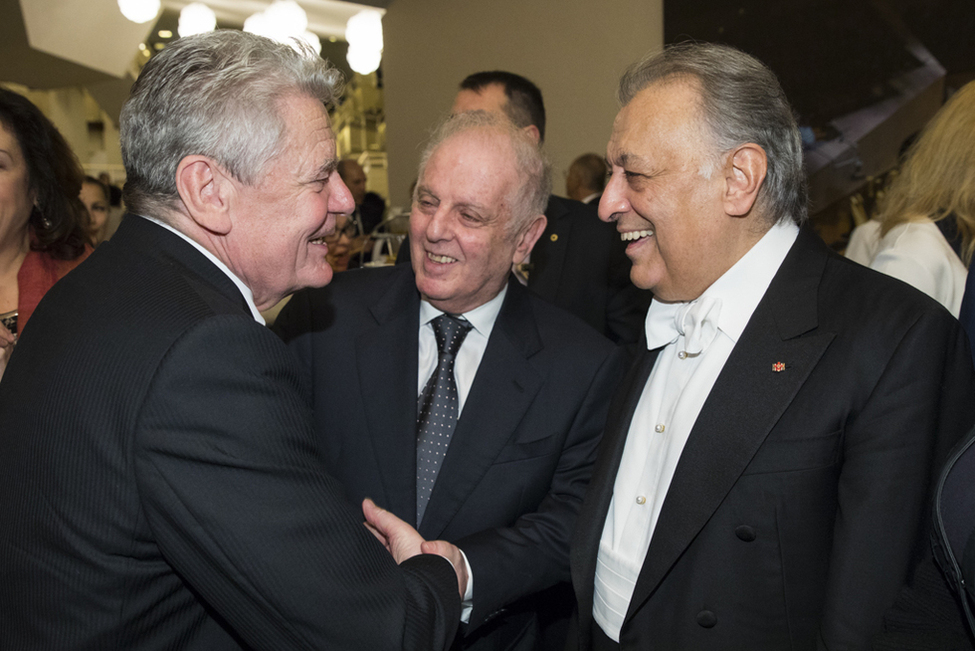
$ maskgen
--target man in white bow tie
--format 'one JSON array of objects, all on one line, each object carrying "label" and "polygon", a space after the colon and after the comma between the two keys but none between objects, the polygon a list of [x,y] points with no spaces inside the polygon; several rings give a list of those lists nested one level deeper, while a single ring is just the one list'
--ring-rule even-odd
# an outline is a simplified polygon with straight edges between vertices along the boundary
[{"label": "man in white bow tie", "polygon": [[616,223],[632,263],[631,280],[656,294],[646,321],[647,351],[625,379],[612,405],[599,459],[578,524],[571,555],[573,581],[580,607],[574,642],[582,649],[764,649],[865,648],[925,546],[928,489],[932,466],[974,421],[972,369],[959,328],[948,313],[919,293],[832,254],[808,226],[800,136],[790,107],[773,73],[749,55],[723,46],[692,44],[670,48],[629,68],[619,86],[621,106],[607,150],[611,176],[600,202],[600,218]]}]

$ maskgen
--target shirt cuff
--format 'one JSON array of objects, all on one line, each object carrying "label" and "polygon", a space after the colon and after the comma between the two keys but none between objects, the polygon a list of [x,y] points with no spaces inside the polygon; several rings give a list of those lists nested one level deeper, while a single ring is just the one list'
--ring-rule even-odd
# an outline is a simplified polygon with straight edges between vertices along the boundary
[{"label": "shirt cuff", "polygon": [[473,594],[473,574],[468,560],[463,550],[460,550],[467,572],[468,579],[464,596],[462,602],[461,622],[465,624],[469,623],[473,606],[472,602]]}]

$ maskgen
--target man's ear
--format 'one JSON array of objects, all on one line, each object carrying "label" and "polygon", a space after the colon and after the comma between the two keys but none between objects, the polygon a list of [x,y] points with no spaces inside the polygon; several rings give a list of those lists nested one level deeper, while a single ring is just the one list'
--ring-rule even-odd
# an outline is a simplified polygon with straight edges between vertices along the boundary
[{"label": "man's ear", "polygon": [[215,234],[226,235],[230,231],[232,223],[229,217],[228,204],[229,195],[233,192],[233,184],[224,170],[211,158],[199,155],[193,155],[182,158],[177,167],[176,176],[177,190],[189,217],[201,227]]},{"label": "man's ear", "polygon": [[517,246],[513,256],[513,264],[519,264],[523,262],[544,230],[547,224],[547,219],[544,214],[536,215],[529,226],[518,238]]},{"label": "man's ear", "polygon": [[540,132],[537,126],[532,124],[524,127],[521,129],[537,144],[539,144],[541,140]]},{"label": "man's ear", "polygon": [[767,159],[765,151],[758,145],[751,143],[747,143],[738,147],[728,158],[724,172],[726,182],[725,187],[724,204],[725,212],[730,216],[743,217],[749,214],[755,203],[767,172]]}]

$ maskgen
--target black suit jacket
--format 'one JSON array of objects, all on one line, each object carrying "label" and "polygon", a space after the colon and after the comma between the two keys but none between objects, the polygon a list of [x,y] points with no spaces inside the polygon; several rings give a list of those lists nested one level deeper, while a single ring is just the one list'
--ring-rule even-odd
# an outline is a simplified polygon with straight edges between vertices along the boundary
[{"label": "black suit jacket", "polygon": [[[570,315],[541,301],[512,278],[418,531],[425,537],[450,540],[466,553],[474,577],[474,597],[469,634],[490,619],[499,649],[516,637],[525,619],[500,610],[518,599],[568,579],[568,542],[591,470],[609,399],[622,372],[621,358],[610,343]],[[401,266],[340,273],[329,287],[296,293],[274,325],[308,369],[317,429],[326,448],[326,463],[354,501],[368,495],[409,523],[415,520],[419,299],[411,267]]]},{"label": "black suit jacket", "polygon": [[[835,255],[808,229],[804,228],[749,322],[708,397],[687,441],[664,503],[621,632],[623,649],[864,649],[925,546],[932,465],[973,424],[972,371],[958,324],[941,306],[906,285]],[[631,419],[655,360],[657,350],[647,352],[625,379],[613,403],[600,455],[571,549],[572,575],[579,605],[578,647],[591,648],[593,585],[598,545]],[[782,372],[772,370],[777,361],[786,364]]]},{"label": "black suit jacket", "polygon": [[[548,224],[532,250],[528,287],[538,295],[583,320],[612,341],[621,345],[633,344],[641,338],[647,311],[653,293],[634,287],[629,276],[631,264],[625,254],[625,246],[613,224],[600,221],[597,212],[598,206],[551,195],[545,213]],[[411,257],[408,237],[400,249],[396,264],[410,263]]]},{"label": "black suit jacket", "polygon": [[546,208],[547,226],[531,253],[531,271],[528,277],[529,288],[556,305],[576,315],[619,344],[632,344],[640,339],[652,294],[633,285],[629,276],[631,264],[625,254],[625,247],[614,224],[600,221],[597,214],[598,203],[586,204],[552,195]]},{"label": "black suit jacket", "polygon": [[295,361],[281,341],[252,318],[242,296],[230,279],[184,240],[145,219],[129,215],[113,238],[48,293],[22,335],[0,388],[0,649],[345,649],[442,648],[450,642],[460,613],[456,578],[448,562],[437,556],[417,556],[399,566],[364,527],[358,506],[346,502],[337,483],[326,474]]}]

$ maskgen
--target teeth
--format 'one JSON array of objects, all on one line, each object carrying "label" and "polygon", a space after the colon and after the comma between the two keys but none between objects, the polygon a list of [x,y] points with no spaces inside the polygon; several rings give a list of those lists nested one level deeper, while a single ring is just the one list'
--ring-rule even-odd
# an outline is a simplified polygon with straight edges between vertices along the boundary
[{"label": "teeth", "polygon": [[433,261],[439,263],[449,263],[456,262],[456,259],[447,256],[437,255],[428,252],[427,257]]},{"label": "teeth", "polygon": [[642,230],[640,231],[624,232],[620,234],[622,241],[634,241],[645,237],[649,237],[654,234],[654,230]]},{"label": "teeth", "polygon": [[325,238],[324,236],[322,237],[310,240],[311,243],[316,244],[324,244],[326,243]]}]

